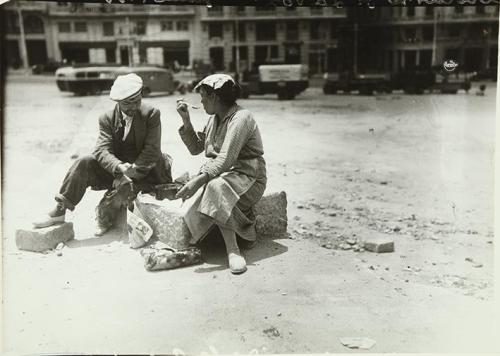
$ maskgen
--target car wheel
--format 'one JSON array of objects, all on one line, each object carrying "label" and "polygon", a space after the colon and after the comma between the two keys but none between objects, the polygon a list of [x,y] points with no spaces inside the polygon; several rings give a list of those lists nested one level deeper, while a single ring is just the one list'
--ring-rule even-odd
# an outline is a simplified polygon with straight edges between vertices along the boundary
[{"label": "car wheel", "polygon": [[285,100],[287,99],[289,95],[287,91],[285,90],[280,90],[279,92],[278,90],[277,96],[278,94],[278,99],[281,100]]},{"label": "car wheel", "polygon": [[359,90],[359,93],[362,95],[371,95],[373,94],[373,90],[368,88],[363,88]]}]

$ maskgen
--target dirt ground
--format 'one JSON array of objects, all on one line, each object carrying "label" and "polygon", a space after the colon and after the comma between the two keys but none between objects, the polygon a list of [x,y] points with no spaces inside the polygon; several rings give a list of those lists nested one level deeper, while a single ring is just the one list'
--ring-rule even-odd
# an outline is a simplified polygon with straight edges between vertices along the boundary
[{"label": "dirt ground", "polygon": [[[60,93],[51,77],[9,76],[6,88],[3,183],[3,347],[5,354],[50,353],[226,353],[357,353],[341,344],[339,337],[369,337],[377,343],[367,352],[499,352],[497,315],[494,306],[494,259],[493,228],[494,212],[495,86],[490,84],[484,97],[474,95],[478,82],[469,94],[443,95],[324,96],[319,88],[311,88],[293,101],[279,101],[273,96],[252,97],[239,103],[253,112],[263,136],[269,181],[267,192],[286,191],[288,198],[289,238],[263,241],[246,253],[249,269],[241,276],[230,275],[221,242],[203,251],[204,264],[175,270],[147,273],[139,252],[129,248],[123,224],[101,238],[93,238],[94,208],[102,193],[89,191],[75,212],[67,217],[75,226],[76,239],[68,243],[61,256],[17,251],[14,240],[15,229],[29,226],[33,218],[49,209],[64,175],[75,158],[91,151],[96,140],[98,115],[113,105],[106,95],[81,97]],[[162,150],[174,156],[174,176],[186,171],[195,172],[204,157],[191,157],[176,132],[181,122],[175,111],[175,96],[154,96],[144,100],[161,109],[163,129]],[[358,242],[377,235],[394,239],[395,253],[379,254],[358,250]],[[200,109],[191,112],[194,125],[201,129],[207,117]],[[183,96],[193,104],[200,103],[197,93]]]}]

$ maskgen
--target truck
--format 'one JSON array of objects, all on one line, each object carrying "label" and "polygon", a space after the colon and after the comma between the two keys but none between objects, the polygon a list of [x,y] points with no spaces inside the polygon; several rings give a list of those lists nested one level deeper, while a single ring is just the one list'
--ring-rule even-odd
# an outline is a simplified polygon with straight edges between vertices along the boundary
[{"label": "truck", "polygon": [[349,93],[353,91],[357,91],[362,95],[370,95],[374,92],[385,92],[389,93],[392,91],[390,79],[389,75],[385,73],[371,73],[355,74],[350,71],[345,71],[338,73],[326,73],[324,76],[324,81],[323,90],[324,94],[336,94],[339,90],[345,93]]},{"label": "truck", "polygon": [[458,70],[451,72],[446,71],[442,66],[437,66],[430,68],[421,68],[417,67],[405,70],[392,76],[391,85],[394,90],[402,90],[406,93],[411,94],[421,94],[425,91],[434,92],[439,92],[445,94],[455,94],[460,90],[464,90],[466,93],[471,87],[471,83],[469,75]]},{"label": "truck", "polygon": [[279,100],[293,100],[299,94],[306,90],[309,85],[309,77],[308,66],[303,64],[264,64],[258,66],[258,71],[244,73],[240,85],[242,90],[241,95],[242,98],[247,98],[251,95],[276,94]]},{"label": "truck", "polygon": [[98,95],[105,91],[109,91],[118,75],[122,75],[131,73],[135,73],[143,79],[143,95],[146,96],[153,92],[162,92],[172,94],[177,90],[184,94],[183,88],[174,79],[173,73],[169,70],[162,68],[147,66],[133,67],[119,66],[79,66],[77,67],[65,67],[57,69],[55,73],[56,83],[61,92],[70,92],[76,95]]}]

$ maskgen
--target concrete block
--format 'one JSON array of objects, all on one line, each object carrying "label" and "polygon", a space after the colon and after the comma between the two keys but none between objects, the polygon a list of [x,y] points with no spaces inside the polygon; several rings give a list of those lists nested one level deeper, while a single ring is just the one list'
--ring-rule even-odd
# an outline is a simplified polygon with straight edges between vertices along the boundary
[{"label": "concrete block", "polygon": [[286,193],[282,191],[278,193],[273,193],[262,197],[260,201],[256,205],[254,210],[256,217],[256,230],[258,238],[275,238],[286,234],[288,221],[287,216],[287,200]]},{"label": "concrete block", "polygon": [[176,202],[172,202],[172,204],[158,201],[157,203],[153,201],[148,197],[142,195],[138,195],[135,201],[135,203],[142,217],[149,225],[153,230],[153,236],[155,236],[163,243],[176,250],[180,250],[188,248],[191,235],[188,228],[183,219],[184,211],[176,208],[177,206]]},{"label": "concrete block", "polygon": [[377,253],[394,252],[394,243],[391,239],[387,238],[376,238],[368,240],[367,240],[363,242],[363,247],[368,251]]},{"label": "concrete block", "polygon": [[18,249],[36,252],[42,252],[54,249],[62,242],[66,242],[74,238],[74,233],[73,224],[70,222],[66,222],[61,224],[39,229],[18,229],[16,232],[16,245]]}]

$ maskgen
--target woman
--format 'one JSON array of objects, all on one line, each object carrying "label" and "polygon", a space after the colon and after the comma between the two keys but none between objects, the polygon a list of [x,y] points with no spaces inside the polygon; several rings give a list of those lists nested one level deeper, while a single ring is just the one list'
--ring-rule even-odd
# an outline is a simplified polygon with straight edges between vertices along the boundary
[{"label": "woman", "polygon": [[235,274],[246,272],[246,262],[240,252],[237,242],[237,235],[248,242],[256,241],[255,222],[253,207],[261,198],[266,186],[266,168],[261,137],[258,127],[251,113],[237,104],[236,100],[239,94],[239,87],[230,75],[214,74],[205,78],[194,88],[201,96],[201,102],[207,114],[211,115],[203,131],[196,133],[191,123],[187,103],[179,99],[177,109],[183,121],[183,125],[179,130],[180,135],[191,154],[196,155],[204,151],[208,161],[199,169],[199,174],[188,182],[177,194],[178,198],[189,199],[205,184],[204,190],[196,199],[184,218],[193,238],[192,243],[199,242],[215,225],[220,229],[226,246],[230,270]]}]

